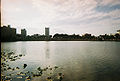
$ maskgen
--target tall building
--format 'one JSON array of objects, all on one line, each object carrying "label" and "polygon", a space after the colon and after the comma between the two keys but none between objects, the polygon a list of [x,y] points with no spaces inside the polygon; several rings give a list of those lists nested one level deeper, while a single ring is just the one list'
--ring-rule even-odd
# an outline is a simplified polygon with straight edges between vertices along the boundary
[{"label": "tall building", "polygon": [[16,40],[16,29],[15,28],[11,28],[11,26],[9,25],[7,26],[5,26],[1,27],[1,40],[4,41],[12,41]]},{"label": "tall building", "polygon": [[45,28],[45,36],[49,37],[49,28]]},{"label": "tall building", "polygon": [[22,37],[26,37],[27,33],[28,32],[24,29],[21,29],[21,35]]}]

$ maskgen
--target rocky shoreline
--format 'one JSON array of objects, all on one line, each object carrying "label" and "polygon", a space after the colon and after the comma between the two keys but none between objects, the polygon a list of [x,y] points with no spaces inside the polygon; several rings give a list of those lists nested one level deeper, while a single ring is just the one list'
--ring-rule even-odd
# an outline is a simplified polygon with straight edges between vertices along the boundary
[{"label": "rocky shoreline", "polygon": [[[10,62],[18,60],[25,56],[26,55],[20,54],[17,55],[13,52],[8,52],[10,53],[2,52],[1,53],[1,81],[7,81],[5,80],[10,81],[18,81],[16,80],[21,81],[31,81],[35,79],[39,79],[38,80],[42,77],[42,79],[45,79],[43,80],[46,81],[62,81],[62,80],[64,77],[64,73],[57,71],[58,69],[63,69],[55,65],[56,66],[52,67],[49,65],[47,67],[43,68],[39,66],[34,70],[30,71],[25,69],[30,66],[26,65],[28,64],[23,64],[22,68],[21,66],[13,67],[12,68],[9,64]],[[42,76],[46,76],[44,78]],[[56,73],[53,72],[55,72],[56,70]],[[47,73],[48,75],[45,74]]]}]

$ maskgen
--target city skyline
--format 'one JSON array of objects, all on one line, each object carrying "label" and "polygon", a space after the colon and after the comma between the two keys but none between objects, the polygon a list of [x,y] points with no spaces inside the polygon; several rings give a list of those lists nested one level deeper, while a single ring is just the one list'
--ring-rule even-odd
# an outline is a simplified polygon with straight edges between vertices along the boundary
[{"label": "city skyline", "polygon": [[42,34],[44,33],[44,29],[45,27],[49,27],[51,31],[50,34],[52,35],[56,33],[79,34],[90,33],[94,35],[116,33],[116,30],[120,29],[120,13],[119,15],[120,9],[120,1],[118,0],[76,0],[77,1],[69,0],[59,0],[61,1],[55,0],[52,1],[48,0],[13,0],[13,2],[9,0],[1,0],[1,20],[2,25],[6,25],[10,24],[12,27],[17,28],[17,33],[20,33],[20,30],[24,28],[27,30],[28,35],[31,35],[37,33]]}]

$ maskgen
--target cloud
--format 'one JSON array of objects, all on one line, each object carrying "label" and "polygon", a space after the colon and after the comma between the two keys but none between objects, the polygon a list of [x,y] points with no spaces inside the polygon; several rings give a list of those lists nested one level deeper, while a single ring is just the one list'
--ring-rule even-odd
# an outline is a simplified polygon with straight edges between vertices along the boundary
[{"label": "cloud", "polygon": [[40,12],[49,17],[52,16],[55,18],[59,17],[61,19],[69,18],[70,17],[72,18],[80,16],[82,17],[84,14],[91,13],[91,9],[95,8],[93,7],[96,6],[96,2],[93,0],[80,0],[82,1],[78,0],[75,1],[71,0],[60,0],[62,1],[56,0],[52,0],[54,1],[48,0],[41,0],[43,1],[39,0],[32,0],[33,2],[33,6],[39,9]]},{"label": "cloud", "polygon": [[[26,27],[28,24],[31,29],[35,29],[43,28],[43,30],[45,26],[50,26],[52,30],[53,29],[54,29],[59,32],[69,32],[79,32],[83,27],[84,31],[89,31],[94,32],[91,28],[97,29],[101,24],[101,29],[105,29],[103,28],[106,27],[105,30],[111,30],[108,28],[112,28],[114,24],[116,26],[118,26],[120,24],[119,20],[120,22],[120,0],[13,0],[16,2],[12,2],[9,0],[2,0],[3,5],[2,10],[2,20],[6,23],[18,25],[25,25]],[[77,31],[76,29],[77,27]],[[35,31],[37,30],[33,30]],[[82,32],[81,30],[80,32]],[[52,33],[54,33],[53,31]]]},{"label": "cloud", "polygon": [[[70,0],[60,0],[62,1],[56,0],[32,0],[33,2],[33,6],[39,10],[42,14],[43,17],[46,17],[42,19],[44,19],[48,21],[47,19],[49,19],[49,22],[55,22],[61,24],[65,24],[69,23],[68,24],[72,23],[76,24],[81,22],[85,22],[85,21],[87,22],[93,20],[91,21],[98,20],[96,21],[100,20],[110,18],[114,16],[119,16],[118,12],[120,8],[120,4],[119,6],[118,3],[117,4],[117,5],[113,5],[111,4],[116,4],[116,3],[117,2],[113,2],[113,0],[101,0],[103,1],[99,2],[100,6],[99,4],[98,6],[98,1],[92,0],[74,0],[76,1]],[[117,11],[116,13],[113,11]],[[118,0],[115,1],[119,2],[118,1]],[[103,4],[104,2],[104,6]],[[108,13],[105,13],[106,12]]]}]

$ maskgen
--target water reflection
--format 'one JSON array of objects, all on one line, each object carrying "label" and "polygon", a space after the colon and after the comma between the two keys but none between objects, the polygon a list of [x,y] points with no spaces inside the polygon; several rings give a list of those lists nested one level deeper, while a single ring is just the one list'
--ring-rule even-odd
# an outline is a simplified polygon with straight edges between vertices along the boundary
[{"label": "water reflection", "polygon": [[[10,62],[9,64],[11,65],[12,69],[18,65],[20,69],[25,63],[28,65],[24,70],[19,70],[25,72],[30,71],[32,71],[33,72],[37,70],[37,68],[39,68],[38,70],[41,72],[41,68],[43,72],[42,76],[39,77],[41,78],[32,78],[33,81],[46,81],[46,77],[48,79],[52,78],[52,79],[57,77],[56,75],[60,74],[61,76],[61,72],[65,76],[62,81],[119,81],[120,79],[119,74],[120,76],[120,49],[119,51],[120,46],[120,42],[92,42],[86,41],[88,42],[82,41],[70,41],[72,42],[64,41],[49,42],[41,41],[31,41],[27,42],[18,42],[6,43],[2,43],[2,50],[16,50],[16,53],[19,54],[28,54],[15,61]],[[35,74],[35,76],[37,76],[41,75],[42,74]],[[57,65],[58,69],[53,68]],[[55,79],[54,79],[54,81],[60,81]],[[13,81],[18,81],[14,79]]]},{"label": "water reflection", "polygon": [[28,54],[27,53],[26,49],[27,45],[26,44],[28,43],[24,42],[21,42],[21,53],[24,55]]},{"label": "water reflection", "polygon": [[45,42],[45,55],[48,60],[50,57],[50,51],[49,42]]}]

